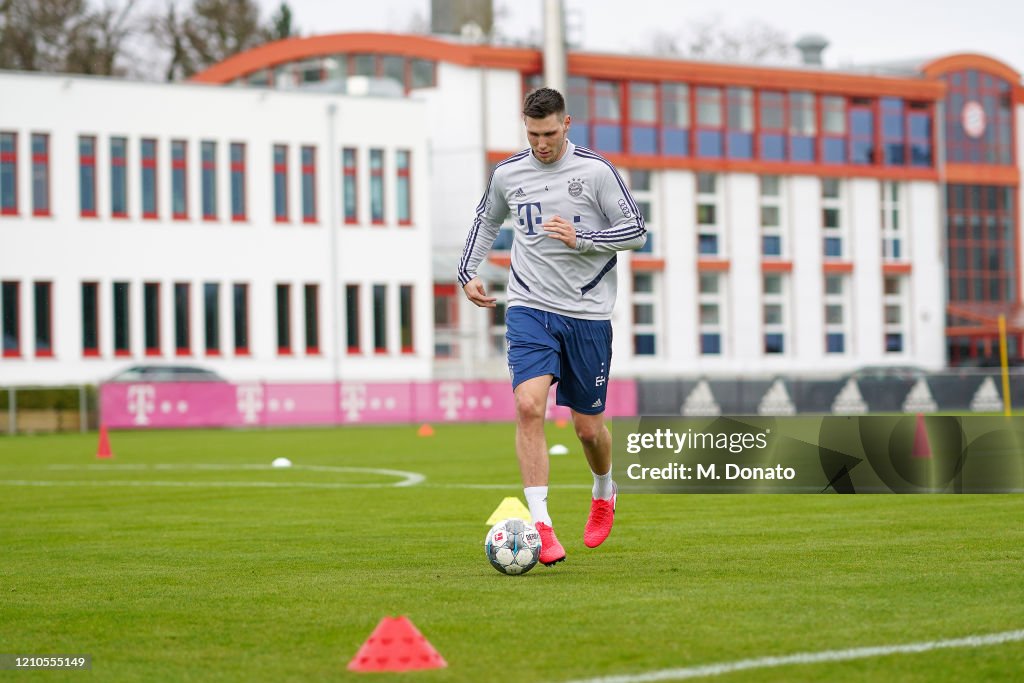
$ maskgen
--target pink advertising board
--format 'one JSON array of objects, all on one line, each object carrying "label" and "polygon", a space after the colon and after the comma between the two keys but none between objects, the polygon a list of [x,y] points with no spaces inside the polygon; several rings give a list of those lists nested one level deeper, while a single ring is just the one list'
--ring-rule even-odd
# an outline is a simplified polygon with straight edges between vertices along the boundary
[{"label": "pink advertising board", "polygon": [[[305,383],[109,383],[100,388],[101,421],[109,428],[166,428],[324,425],[509,421],[514,419],[514,398],[508,381],[460,381],[439,380],[427,382],[391,383],[376,382]],[[637,389],[632,379],[609,382],[607,417],[637,415]],[[547,413],[548,419],[569,419],[569,409],[556,405],[553,388],[549,396]]]}]

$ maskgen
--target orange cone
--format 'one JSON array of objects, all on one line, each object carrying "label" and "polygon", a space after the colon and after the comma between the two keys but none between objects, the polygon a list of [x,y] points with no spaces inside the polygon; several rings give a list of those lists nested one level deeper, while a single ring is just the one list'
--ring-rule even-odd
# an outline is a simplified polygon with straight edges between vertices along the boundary
[{"label": "orange cone", "polygon": [[913,458],[920,459],[930,459],[933,457],[926,428],[924,416],[919,413],[916,418],[916,423],[914,439],[911,454]]},{"label": "orange cone", "polygon": [[96,457],[100,459],[112,458],[113,454],[110,445],[109,437],[107,428],[104,423],[100,425],[98,447]]},{"label": "orange cone", "polygon": [[405,616],[393,617],[384,617],[347,666],[348,670],[360,672],[397,672],[448,667],[447,663],[427,640]]},{"label": "orange cone", "polygon": [[564,428],[568,426],[568,420],[563,418],[559,418],[555,422],[556,427],[560,428]]},{"label": "orange cone", "polygon": [[425,423],[420,426],[417,432],[418,436],[423,437],[429,437],[434,435],[434,430],[431,425]]}]

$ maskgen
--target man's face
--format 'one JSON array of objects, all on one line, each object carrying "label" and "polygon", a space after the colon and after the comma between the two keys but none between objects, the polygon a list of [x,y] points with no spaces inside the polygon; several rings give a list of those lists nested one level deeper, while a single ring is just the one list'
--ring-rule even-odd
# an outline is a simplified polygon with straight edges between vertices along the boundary
[{"label": "man's face", "polygon": [[539,118],[524,117],[528,140],[534,155],[541,162],[547,164],[553,163],[562,157],[564,150],[566,135],[570,125],[570,118],[567,114],[562,117],[554,113],[544,118]]}]

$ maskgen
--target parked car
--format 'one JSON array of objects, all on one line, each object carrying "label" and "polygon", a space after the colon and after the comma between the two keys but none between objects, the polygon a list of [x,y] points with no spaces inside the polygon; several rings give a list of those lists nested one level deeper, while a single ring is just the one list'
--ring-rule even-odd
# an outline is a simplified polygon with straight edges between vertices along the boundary
[{"label": "parked car", "polygon": [[226,382],[227,380],[212,370],[196,366],[184,365],[134,365],[120,372],[109,378],[106,382]]}]

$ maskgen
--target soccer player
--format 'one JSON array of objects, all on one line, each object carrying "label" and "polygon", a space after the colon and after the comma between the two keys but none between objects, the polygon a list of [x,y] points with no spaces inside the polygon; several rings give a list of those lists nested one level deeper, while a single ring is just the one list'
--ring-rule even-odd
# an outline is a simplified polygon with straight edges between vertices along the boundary
[{"label": "soccer player", "polygon": [[458,278],[468,299],[479,307],[495,307],[496,298],[488,296],[476,270],[489,251],[505,218],[511,213],[515,231],[507,293],[506,334],[508,362],[516,405],[516,450],[529,509],[542,540],[541,563],[550,566],[565,559],[565,551],[555,535],[547,508],[549,465],[544,425],[549,386],[557,382],[556,403],[570,407],[574,426],[593,475],[592,503],[583,538],[588,548],[600,546],[612,529],[617,490],[612,478],[611,438],[603,420],[612,347],[611,316],[615,300],[617,251],[641,248],[647,240],[643,219],[626,186],[612,164],[593,151],[573,144],[567,137],[571,120],[560,92],[544,87],[526,96],[522,113],[530,147],[497,164],[481,200],[459,264]]}]

